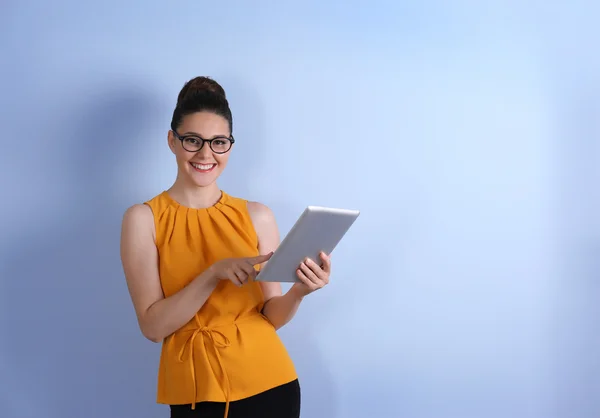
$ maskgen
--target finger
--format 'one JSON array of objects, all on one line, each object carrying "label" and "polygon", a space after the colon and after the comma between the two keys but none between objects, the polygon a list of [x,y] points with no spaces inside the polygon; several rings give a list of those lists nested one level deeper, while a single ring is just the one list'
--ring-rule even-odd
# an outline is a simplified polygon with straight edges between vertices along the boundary
[{"label": "finger", "polygon": [[319,280],[320,280],[323,285],[329,283],[329,272],[325,271],[323,267],[319,265],[311,259],[310,258],[305,261],[305,263]]},{"label": "finger", "polygon": [[312,260],[313,259],[307,258],[304,262],[311,270],[314,274],[322,280],[323,280],[325,275],[327,274],[323,271],[322,267]]},{"label": "finger", "polygon": [[234,273],[237,280],[240,286],[244,284],[247,279],[247,275],[245,271],[237,266],[235,267],[234,268]]},{"label": "finger", "polygon": [[272,256],[274,252],[273,251],[265,255],[261,255],[253,257],[248,257],[246,260],[252,265],[260,264],[265,262],[269,260]]},{"label": "finger", "polygon": [[234,267],[230,267],[225,270],[223,279],[227,279],[231,281],[234,285],[239,286],[243,285],[242,284],[237,276],[236,271]]},{"label": "finger", "polygon": [[245,266],[237,266],[236,272],[239,279],[243,282],[247,281],[249,274],[250,273],[246,270]]},{"label": "finger", "polygon": [[296,272],[296,274],[300,281],[305,285],[311,290],[315,290],[315,285],[303,272],[299,267]]},{"label": "finger", "polygon": [[228,278],[232,284],[233,283],[235,286],[240,287],[243,285],[243,284],[237,276],[238,275],[233,274],[230,276],[228,276]]},{"label": "finger", "polygon": [[318,286],[321,286],[322,281],[310,268],[306,263],[308,263],[306,261],[300,264],[300,269],[309,280],[314,284]]},{"label": "finger", "polygon": [[330,273],[331,271],[331,257],[323,252],[321,252],[320,255],[320,257],[323,263],[322,266],[323,270],[327,273]]},{"label": "finger", "polygon": [[245,273],[247,278],[251,278],[253,279],[256,277],[257,273],[257,271],[252,264],[248,263],[243,263],[245,264],[242,264],[241,268],[244,272]]}]

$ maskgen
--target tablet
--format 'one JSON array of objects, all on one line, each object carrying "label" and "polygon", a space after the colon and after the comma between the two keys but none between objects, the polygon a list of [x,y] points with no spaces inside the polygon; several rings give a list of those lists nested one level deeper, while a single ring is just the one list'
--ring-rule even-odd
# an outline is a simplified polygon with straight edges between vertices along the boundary
[{"label": "tablet", "polygon": [[308,257],[320,264],[319,253],[322,251],[330,255],[360,214],[359,210],[340,209],[316,206],[308,206],[298,219],[290,231],[285,237],[270,259],[256,277],[256,281],[271,282],[287,282],[291,283],[300,281],[296,275],[296,271],[302,261]]}]

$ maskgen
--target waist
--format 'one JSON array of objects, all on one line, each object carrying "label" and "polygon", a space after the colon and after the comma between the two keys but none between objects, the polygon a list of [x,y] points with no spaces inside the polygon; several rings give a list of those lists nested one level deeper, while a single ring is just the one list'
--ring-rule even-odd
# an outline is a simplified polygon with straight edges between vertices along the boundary
[{"label": "waist", "polygon": [[239,324],[255,321],[266,322],[271,325],[270,321],[261,313],[255,310],[252,310],[237,316],[221,317],[204,318],[197,314],[189,322],[169,336],[167,339],[171,338],[177,335],[181,335],[199,330],[216,330],[225,331],[229,328],[237,326]]},{"label": "waist", "polygon": [[[268,390],[297,378],[293,362],[275,329],[267,318],[255,311],[254,314],[225,321],[213,321],[213,325],[200,327],[187,325],[163,343],[158,376],[158,386],[157,401],[162,404],[190,404],[194,407],[195,403],[204,401],[221,402],[243,399]],[[231,381],[228,376],[236,376]]]},{"label": "waist", "polygon": [[[246,339],[240,334],[250,334],[246,336],[261,338],[262,334],[276,331],[268,319],[256,310],[252,310],[236,317],[226,318],[215,318],[204,321],[198,314],[183,327],[165,339],[163,355],[167,355],[187,369],[186,375],[189,376],[190,386],[189,399],[194,410],[198,391],[198,375],[202,376],[202,381],[209,387],[219,387],[226,403],[227,411],[232,393],[227,364],[232,362],[225,359],[230,356],[237,357],[244,356],[240,349],[248,348],[248,344],[240,345],[240,341]],[[213,379],[215,384],[209,384]]]}]

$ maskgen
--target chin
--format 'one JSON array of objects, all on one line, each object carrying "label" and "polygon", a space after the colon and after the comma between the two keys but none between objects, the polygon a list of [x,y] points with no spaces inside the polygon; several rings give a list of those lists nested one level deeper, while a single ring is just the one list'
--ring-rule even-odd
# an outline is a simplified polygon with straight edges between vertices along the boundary
[{"label": "chin", "polygon": [[215,183],[216,179],[208,181],[206,181],[208,180],[200,181],[196,179],[192,179],[192,184],[199,188],[205,188],[210,186]]}]

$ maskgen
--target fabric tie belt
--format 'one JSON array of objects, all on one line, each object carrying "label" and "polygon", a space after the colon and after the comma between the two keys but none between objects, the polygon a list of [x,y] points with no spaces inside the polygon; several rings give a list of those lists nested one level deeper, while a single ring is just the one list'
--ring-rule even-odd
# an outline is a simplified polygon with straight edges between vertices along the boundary
[{"label": "fabric tie belt", "polygon": [[[197,328],[185,330],[188,331],[193,331],[184,344],[179,352],[178,361],[183,362],[187,360],[189,362],[193,385],[193,395],[191,405],[193,411],[195,408],[197,391],[196,376],[194,357],[194,345],[197,336],[201,334],[206,337],[212,342],[211,346],[223,378],[220,382],[221,388],[225,396],[225,413],[224,417],[227,418],[229,409],[230,399],[230,381],[221,359],[219,349],[229,347],[231,344],[228,338],[221,332],[215,329],[223,325],[208,327],[201,324],[197,314],[195,317]],[[218,377],[218,373],[209,358],[209,361],[214,375]],[[237,320],[225,325],[236,325],[241,320]],[[187,356],[184,355],[187,349]]]}]

